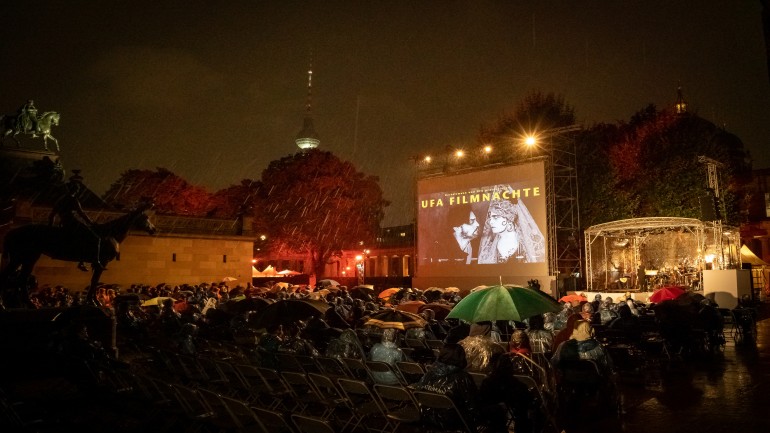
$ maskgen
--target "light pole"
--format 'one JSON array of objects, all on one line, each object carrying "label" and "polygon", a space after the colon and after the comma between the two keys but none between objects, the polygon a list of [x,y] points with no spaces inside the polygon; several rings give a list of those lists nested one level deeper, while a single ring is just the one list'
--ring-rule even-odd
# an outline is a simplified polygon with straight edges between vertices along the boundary
[{"label": "light pole", "polygon": [[359,254],[355,256],[356,266],[357,284],[361,285],[365,284],[365,270],[366,260],[369,253],[369,249],[363,251],[363,254]]}]

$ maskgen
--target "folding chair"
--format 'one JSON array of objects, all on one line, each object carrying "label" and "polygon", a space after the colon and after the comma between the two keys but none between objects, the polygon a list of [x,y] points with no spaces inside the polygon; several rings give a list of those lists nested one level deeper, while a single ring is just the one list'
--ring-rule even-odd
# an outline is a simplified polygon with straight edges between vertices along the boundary
[{"label": "folding chair", "polygon": [[286,405],[286,399],[292,395],[290,390],[278,372],[275,370],[264,367],[258,367],[257,369],[262,379],[266,394],[273,399],[273,403],[268,406],[274,409],[281,406],[285,409],[289,409]]},{"label": "folding chair", "polygon": [[336,378],[345,377],[350,377],[350,373],[347,369],[343,362],[342,362],[336,358],[330,357],[315,357],[314,360],[320,372],[330,377]]},{"label": "folding chair", "polygon": [[385,362],[379,361],[366,361],[365,364],[366,367],[372,375],[375,380],[380,379],[381,381],[383,377],[395,377],[399,384],[403,386],[407,385],[406,381],[401,375],[397,369],[393,367],[389,364]]},{"label": "folding chair", "polygon": [[209,419],[214,427],[215,427],[221,431],[230,431],[236,429],[237,425],[229,414],[228,410],[221,394],[215,391],[203,388],[199,388],[198,391],[202,398],[211,409],[214,415]]},{"label": "folding chair", "polygon": [[446,430],[457,431],[458,428],[467,433],[475,433],[476,429],[471,426],[472,424],[468,422],[460,411],[449,397],[443,394],[421,391],[412,391],[412,395],[423,410],[428,409],[445,412],[448,416],[439,416],[434,418],[440,423],[432,427],[437,427],[441,430]]},{"label": "folding chair", "polygon": [[180,384],[172,384],[171,387],[173,389],[174,395],[179,406],[183,410],[184,414],[188,421],[192,423],[193,431],[198,431],[203,428],[206,423],[216,416],[214,410],[202,396],[197,389]]},{"label": "folding chair", "polygon": [[483,381],[486,379],[487,375],[486,373],[474,372],[468,372],[468,373],[474,381],[474,384],[475,382],[477,388],[480,388]]},{"label": "folding chair", "polygon": [[224,396],[220,396],[235,427],[238,433],[270,433],[262,423],[257,415],[251,407],[244,401]]},{"label": "folding chair", "polygon": [[285,371],[280,373],[281,377],[286,385],[293,399],[295,406],[289,412],[294,412],[298,411],[301,414],[314,409],[322,411],[321,417],[325,419],[333,411],[323,400],[304,373]]},{"label": "folding chair", "polygon": [[366,361],[358,359],[350,358],[342,358],[342,361],[345,365],[349,373],[349,378],[354,379],[367,381],[365,382],[369,383],[374,383],[374,379],[371,374],[370,370],[366,367]]},{"label": "folding chair", "polygon": [[[348,407],[352,412],[355,418],[355,423],[350,431],[355,431],[362,422],[366,420],[363,425],[367,431],[374,431],[381,433],[387,430],[392,424],[390,420],[386,417],[386,413],[379,400],[372,392],[364,381],[344,378],[338,378],[337,382],[346,400]],[[380,428],[376,428],[379,424]]]},{"label": "folding chair", "polygon": [[285,371],[305,373],[305,369],[294,354],[283,352],[279,352],[275,354],[277,361],[278,370],[282,372]]},{"label": "folding chair", "polygon": [[253,407],[251,408],[256,415],[258,419],[265,428],[265,433],[296,433],[296,429],[291,422],[290,423],[282,413],[272,410],[258,407]]},{"label": "folding chair", "polygon": [[397,431],[400,424],[416,424],[420,422],[421,418],[419,406],[407,388],[400,386],[395,386],[375,384],[373,389],[375,394],[385,411],[386,417],[394,423],[393,432]]},{"label": "folding chair", "polygon": [[[326,417],[322,416],[325,419],[332,416],[340,421],[343,425],[339,430],[344,430],[354,418],[354,416],[349,408],[349,402],[337,385],[330,377],[319,373],[308,373],[307,377],[322,400],[329,408],[329,412]],[[340,409],[345,409],[348,416],[344,421],[336,416]]]},{"label": "folding chair", "polygon": [[422,365],[416,362],[405,361],[401,361],[396,363],[396,367],[401,375],[408,385],[416,382],[420,380],[425,374],[425,370]]},{"label": "folding chair", "polygon": [[258,403],[263,404],[272,409],[278,406],[270,395],[269,390],[265,384],[257,367],[247,364],[236,364],[234,367],[246,384],[246,390],[248,393],[247,400],[251,403]]},{"label": "folding chair", "polygon": [[337,433],[326,420],[296,414],[292,414],[291,418],[294,424],[300,433]]}]

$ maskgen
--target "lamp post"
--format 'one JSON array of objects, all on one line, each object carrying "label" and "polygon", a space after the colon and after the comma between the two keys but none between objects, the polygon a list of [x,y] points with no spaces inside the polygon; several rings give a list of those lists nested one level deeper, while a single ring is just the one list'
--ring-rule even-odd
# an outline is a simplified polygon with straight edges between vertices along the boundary
[{"label": "lamp post", "polygon": [[365,284],[365,269],[366,261],[369,251],[370,250],[364,250],[363,254],[359,254],[355,256],[356,265],[357,284],[361,285]]}]

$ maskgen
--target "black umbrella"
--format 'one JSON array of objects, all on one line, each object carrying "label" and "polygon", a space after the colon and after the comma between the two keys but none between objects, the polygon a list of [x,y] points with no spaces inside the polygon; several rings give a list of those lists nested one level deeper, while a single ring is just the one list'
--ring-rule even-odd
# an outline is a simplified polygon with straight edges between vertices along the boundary
[{"label": "black umbrella", "polygon": [[311,300],[305,300],[291,299],[289,300],[281,300],[265,307],[258,314],[253,326],[257,328],[262,328],[278,324],[282,325],[295,323],[300,320],[305,320],[311,317],[316,317],[325,313],[331,307],[326,302]]},{"label": "black umbrella", "polygon": [[374,292],[373,288],[366,286],[356,286],[349,290],[350,296],[355,299],[369,300],[373,300],[374,296]]},{"label": "black umbrella", "polygon": [[232,313],[243,313],[251,311],[258,311],[263,309],[274,302],[274,301],[259,297],[254,298],[247,298],[235,301],[228,301],[226,305],[227,305],[227,310]]}]

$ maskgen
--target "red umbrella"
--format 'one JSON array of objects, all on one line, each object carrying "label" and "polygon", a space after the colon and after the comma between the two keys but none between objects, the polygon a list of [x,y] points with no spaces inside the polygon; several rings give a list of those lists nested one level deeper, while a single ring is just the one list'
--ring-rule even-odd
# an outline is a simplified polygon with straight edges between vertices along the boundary
[{"label": "red umbrella", "polygon": [[426,309],[430,309],[434,311],[436,320],[444,320],[452,308],[452,305],[446,304],[434,303],[431,303],[420,306],[417,313],[422,313]]},{"label": "red umbrella", "polygon": [[679,286],[666,286],[661,288],[654,293],[650,296],[649,301],[653,303],[658,303],[662,302],[666,300],[672,300],[677,298],[685,293],[685,289]]},{"label": "red umbrella", "polygon": [[407,301],[396,306],[396,310],[405,311],[412,313],[418,313],[421,306],[426,305],[424,301]]},{"label": "red umbrella", "polygon": [[572,302],[583,302],[587,301],[587,297],[576,294],[571,294],[561,297],[558,302],[563,302],[567,303]]}]

